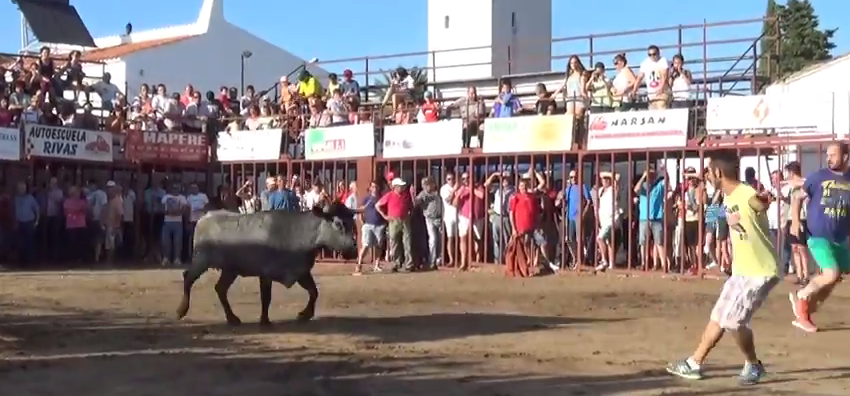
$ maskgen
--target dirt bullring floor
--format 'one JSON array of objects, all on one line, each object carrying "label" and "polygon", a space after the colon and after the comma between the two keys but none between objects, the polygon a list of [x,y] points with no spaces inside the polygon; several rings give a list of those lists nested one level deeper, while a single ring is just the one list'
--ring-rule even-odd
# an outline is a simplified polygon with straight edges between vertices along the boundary
[{"label": "dirt bullring floor", "polygon": [[227,327],[213,288],[217,274],[210,272],[196,285],[188,320],[177,322],[173,315],[182,289],[178,270],[0,273],[0,394],[14,396],[43,395],[175,396],[180,395],[398,396],[622,395],[850,395],[850,285],[844,284],[817,318],[825,332],[805,335],[791,327],[786,284],[778,288],[756,318],[757,343],[771,376],[759,387],[741,388],[734,381],[742,361],[730,338],[723,341],[712,357],[707,379],[696,383],[668,377],[663,370],[666,361],[690,354],[721,285],[720,281],[677,281],[645,277],[559,275],[535,279],[507,279],[491,269],[475,273],[382,274],[353,277],[342,266],[320,266],[316,271],[321,293],[317,319],[301,326],[291,321],[306,301],[306,292],[296,286],[290,290],[275,286],[271,316],[276,325],[268,331],[258,327],[259,299],[256,279],[240,279],[231,290],[231,302],[245,324],[235,329]]}]

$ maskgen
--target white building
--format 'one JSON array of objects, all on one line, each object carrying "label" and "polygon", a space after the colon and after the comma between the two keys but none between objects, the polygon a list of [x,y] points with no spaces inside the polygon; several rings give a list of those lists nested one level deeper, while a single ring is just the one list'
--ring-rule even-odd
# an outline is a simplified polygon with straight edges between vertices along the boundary
[{"label": "white building", "polygon": [[550,0],[427,0],[428,51],[429,81],[438,82],[483,78],[513,74],[551,71],[552,23],[552,6]]},{"label": "white building", "polygon": [[[217,94],[220,86],[241,87],[242,53],[248,50],[252,55],[244,61],[244,85],[254,85],[258,91],[270,88],[282,76],[304,64],[304,60],[226,21],[223,11],[223,0],[204,0],[197,21],[188,25],[173,26],[121,35],[96,38],[97,49],[83,50],[83,60],[100,62],[106,64],[87,64],[84,70],[88,76],[101,77],[105,71],[111,74],[113,83],[130,95],[136,94],[141,83],[165,84],[170,92],[181,92],[187,84],[192,84],[198,92],[212,91]],[[310,71],[323,79],[328,73],[319,68],[309,66]],[[77,48],[51,46],[62,52]]]},{"label": "white building", "polygon": [[[765,90],[765,95],[793,95],[802,98],[810,97],[814,101],[822,101],[825,96],[831,96],[833,105],[833,130],[839,139],[843,139],[850,131],[850,81],[847,77],[850,72],[850,54],[845,54],[832,60],[811,66],[769,86]],[[807,174],[820,168],[825,162],[824,153],[819,145],[802,145],[797,152],[797,147],[789,147],[781,160],[775,156],[764,156],[758,160],[754,158],[742,158],[742,168],[750,166],[764,173],[771,169],[776,170],[780,162],[784,164],[795,160],[801,162],[803,173]],[[767,165],[765,157],[775,157],[770,159],[771,164]]]}]

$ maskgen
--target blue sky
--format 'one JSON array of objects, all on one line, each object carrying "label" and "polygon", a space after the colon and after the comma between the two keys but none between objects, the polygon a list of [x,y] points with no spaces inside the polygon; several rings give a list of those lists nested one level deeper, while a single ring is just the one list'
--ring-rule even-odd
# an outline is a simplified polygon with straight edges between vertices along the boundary
[{"label": "blue sky", "polygon": [[[293,2],[277,0],[225,0],[225,17],[231,22],[303,58],[318,57],[322,60],[425,51],[427,47],[426,16],[426,0],[417,0],[399,3],[387,0],[361,0],[356,2],[337,0],[316,0],[304,2]],[[651,8],[643,1],[614,0],[602,4],[591,1],[553,0],[553,38],[672,26],[758,18],[763,15],[766,7],[766,0],[712,0],[708,2],[681,0],[650,0]],[[126,22],[131,21],[136,31],[146,29],[193,22],[197,16],[202,0],[146,0],[142,2],[128,1],[72,0],[94,37],[122,33]],[[841,24],[850,14],[850,0],[812,0],[823,28],[841,27],[836,38],[836,55],[850,51],[850,28]],[[669,32],[615,37],[595,40],[595,51],[638,49],[643,52],[647,44],[672,45],[678,43],[678,32]],[[15,6],[8,1],[0,1],[0,52],[16,52],[20,47],[19,17]],[[706,31],[709,40],[725,40],[759,36],[761,26],[757,24],[710,28]],[[708,46],[708,57],[737,57],[750,45],[738,43]],[[553,56],[588,52],[587,40],[553,44]],[[369,68],[390,68],[401,64],[405,66],[425,65],[425,56],[393,59],[371,63]],[[332,71],[349,68],[357,72],[363,70],[363,62],[348,62],[325,67]],[[702,41],[703,29],[694,29],[683,32],[684,43]],[[686,60],[702,58],[702,46],[683,49]],[[553,68],[563,69],[562,61],[553,61]],[[729,68],[727,63],[708,67],[717,69]],[[602,55],[600,60],[609,63],[612,55]],[[675,51],[666,49],[664,55],[671,56]],[[335,20],[340,24],[336,29],[332,24]]]}]

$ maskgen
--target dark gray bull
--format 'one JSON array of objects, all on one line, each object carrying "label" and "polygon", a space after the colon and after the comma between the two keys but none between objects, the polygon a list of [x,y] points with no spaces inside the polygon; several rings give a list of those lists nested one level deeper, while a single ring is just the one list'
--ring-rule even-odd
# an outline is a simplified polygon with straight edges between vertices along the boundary
[{"label": "dark gray bull", "polygon": [[297,212],[277,211],[244,214],[222,211],[210,212],[198,221],[195,232],[193,258],[189,269],[183,271],[184,285],[184,294],[177,311],[178,318],[182,319],[189,311],[191,288],[198,278],[210,268],[219,269],[221,273],[215,288],[229,324],[238,326],[242,321],[233,313],[226,294],[237,277],[259,277],[261,308],[260,325],[270,325],[268,312],[271,300],[272,282],[278,282],[290,289],[296,282],[309,293],[308,305],[297,316],[298,321],[308,321],[314,316],[318,290],[311,272],[317,255],[324,248],[341,252],[346,260],[356,258],[357,248],[354,233],[354,213],[341,204],[335,203],[323,209],[318,207],[309,212]]}]

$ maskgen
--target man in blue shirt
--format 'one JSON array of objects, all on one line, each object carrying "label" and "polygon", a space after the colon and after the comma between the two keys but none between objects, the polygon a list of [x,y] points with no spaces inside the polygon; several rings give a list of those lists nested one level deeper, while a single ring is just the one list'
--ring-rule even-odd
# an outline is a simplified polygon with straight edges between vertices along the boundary
[{"label": "man in blue shirt", "polygon": [[285,185],[282,177],[268,177],[267,182],[268,189],[261,194],[261,202],[262,210],[266,211],[279,210],[295,211],[299,210],[298,199],[294,192]]},{"label": "man in blue shirt", "polygon": [[807,332],[817,332],[818,328],[812,321],[810,316],[830,295],[843,274],[850,273],[850,247],[848,247],[848,230],[850,230],[850,150],[846,143],[833,143],[827,149],[827,159],[828,167],[815,172],[807,177],[803,184],[804,195],[797,196],[792,202],[790,234],[799,239],[801,231],[801,210],[804,200],[808,197],[806,208],[808,235],[807,244],[809,252],[821,270],[821,274],[817,275],[803,288],[789,295],[795,319],[791,324]]},{"label": "man in blue shirt", "polygon": [[273,203],[279,203],[281,198],[278,189],[277,179],[273,176],[269,176],[266,180],[266,189],[260,193],[260,201],[261,211],[269,211],[274,210]]},{"label": "man in blue shirt", "polygon": [[[585,231],[592,229],[593,219],[587,215],[594,213],[590,210],[593,205],[589,187],[583,184],[579,184],[577,180],[577,175],[575,170],[571,170],[568,175],[568,184],[558,198],[564,205],[564,216],[566,223],[567,246],[571,256],[570,261],[573,268],[579,264],[579,257],[577,243],[580,234],[582,239],[582,250],[586,252],[594,252],[593,247],[591,244],[593,239],[589,232]],[[583,261],[592,260],[593,254],[586,254]],[[581,214],[581,224],[583,232],[579,233],[578,223]]]},{"label": "man in blue shirt", "polygon": [[33,258],[34,252],[34,240],[35,230],[38,224],[40,216],[40,211],[39,206],[35,198],[28,192],[26,183],[22,182],[18,182],[16,188],[16,193],[14,203],[16,226],[16,240],[20,255],[19,258],[22,264],[30,264]]},{"label": "man in blue shirt", "polygon": [[387,221],[384,217],[379,214],[375,206],[381,197],[378,183],[373,181],[370,185],[369,189],[369,193],[363,200],[361,205],[357,210],[361,215],[362,224],[361,233],[361,242],[362,246],[359,253],[354,275],[361,275],[361,270],[362,262],[367,250],[371,247],[373,250],[372,255],[374,263],[373,272],[380,272],[381,268],[379,264],[379,260],[381,256],[380,251],[384,241]]},{"label": "man in blue shirt", "polygon": [[504,79],[500,85],[500,93],[494,102],[492,110],[492,116],[495,118],[509,118],[518,113],[521,109],[521,104],[516,96],[512,93],[512,84],[510,80]]},{"label": "man in blue shirt", "polygon": [[[657,176],[654,167],[650,166],[634,186],[633,191],[638,197],[639,231],[639,243],[643,266],[647,268],[648,264],[646,253],[652,254],[653,260],[653,268],[657,270],[661,268],[669,271],[669,264],[667,258],[665,246],[664,227],[665,191],[669,190],[663,167]],[[647,249],[648,238],[651,232],[652,244],[652,249]]]}]

